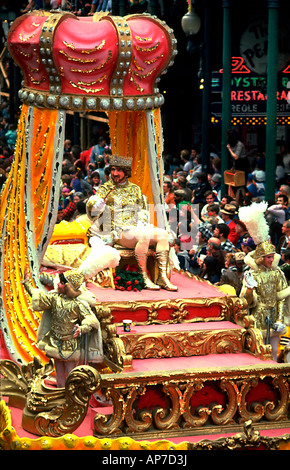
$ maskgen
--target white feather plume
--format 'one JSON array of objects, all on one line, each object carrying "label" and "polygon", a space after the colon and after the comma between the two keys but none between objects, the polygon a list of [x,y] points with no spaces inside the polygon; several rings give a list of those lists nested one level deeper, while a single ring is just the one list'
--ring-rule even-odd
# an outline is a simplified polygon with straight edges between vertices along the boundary
[{"label": "white feather plume", "polygon": [[254,202],[250,206],[246,206],[240,207],[238,212],[239,218],[246,226],[249,233],[255,244],[257,245],[269,239],[269,226],[266,220],[265,215],[268,205],[266,202],[263,201],[259,203]]},{"label": "white feather plume", "polygon": [[79,268],[85,277],[85,279],[89,279],[95,277],[97,273],[107,268],[113,268],[118,266],[120,259],[120,255],[116,249],[104,243],[103,240],[98,237],[91,237],[90,241],[91,247],[91,251],[87,258],[83,261]]}]

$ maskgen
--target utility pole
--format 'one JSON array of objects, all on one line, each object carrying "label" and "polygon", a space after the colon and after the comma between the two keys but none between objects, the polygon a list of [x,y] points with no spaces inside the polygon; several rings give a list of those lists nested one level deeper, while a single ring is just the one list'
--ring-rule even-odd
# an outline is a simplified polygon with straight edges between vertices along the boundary
[{"label": "utility pole", "polygon": [[276,185],[275,177],[276,161],[276,157],[277,109],[277,78],[278,56],[278,18],[279,0],[268,0],[268,53],[267,76],[267,103],[266,112],[267,116],[266,129],[266,153],[265,170],[266,174],[265,191],[265,197],[269,200],[274,200]]},{"label": "utility pole", "polygon": [[221,173],[222,177],[221,184],[221,195],[224,196],[226,189],[224,182],[224,171],[228,170],[228,164],[229,158],[226,137],[226,132],[231,126],[231,64],[232,60],[231,55],[231,21],[230,8],[231,0],[223,0],[223,66],[222,89],[222,120],[221,153]]}]

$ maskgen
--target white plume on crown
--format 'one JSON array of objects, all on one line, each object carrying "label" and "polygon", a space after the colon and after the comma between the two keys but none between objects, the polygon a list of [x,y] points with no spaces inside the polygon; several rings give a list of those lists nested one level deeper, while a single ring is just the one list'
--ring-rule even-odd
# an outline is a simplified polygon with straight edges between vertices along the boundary
[{"label": "white plume on crown", "polygon": [[266,202],[263,201],[258,203],[254,202],[249,206],[244,206],[239,208],[238,215],[240,220],[245,224],[250,235],[256,245],[268,240],[269,238],[269,226],[266,220],[265,215],[268,205]]}]

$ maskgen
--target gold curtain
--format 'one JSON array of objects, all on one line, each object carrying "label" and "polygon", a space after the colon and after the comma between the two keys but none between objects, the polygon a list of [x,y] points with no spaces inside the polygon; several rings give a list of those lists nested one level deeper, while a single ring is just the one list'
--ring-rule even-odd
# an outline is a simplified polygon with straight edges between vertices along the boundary
[{"label": "gold curtain", "polygon": [[[24,361],[31,361],[36,354],[47,363],[47,358],[37,347],[36,343],[37,331],[41,314],[32,310],[30,297],[21,282],[23,278],[24,267],[28,266],[31,270],[31,253],[35,251],[41,240],[48,209],[48,202],[52,185],[52,173],[54,153],[54,137],[57,118],[57,111],[51,110],[41,110],[23,105],[18,125],[18,134],[13,163],[7,180],[0,196],[0,234],[2,259],[1,268],[2,298],[2,309],[4,314],[6,326],[6,343],[12,354]],[[29,167],[25,164],[25,158],[29,158],[31,163]],[[30,148],[26,148],[28,139],[32,143]],[[29,113],[31,119],[28,126]],[[30,236],[28,241],[28,232]]]}]

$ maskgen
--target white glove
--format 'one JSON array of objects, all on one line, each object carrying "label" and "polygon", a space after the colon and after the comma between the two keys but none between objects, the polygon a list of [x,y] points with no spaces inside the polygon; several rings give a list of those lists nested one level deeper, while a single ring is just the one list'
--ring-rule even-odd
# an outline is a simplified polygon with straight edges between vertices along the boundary
[{"label": "white glove", "polygon": [[285,325],[281,323],[278,322],[273,324],[273,330],[281,335],[286,333],[287,329]]},{"label": "white glove", "polygon": [[250,271],[246,271],[244,275],[244,279],[247,287],[251,289],[252,289],[257,286],[257,282],[255,281],[251,272]]},{"label": "white glove", "polygon": [[96,198],[92,207],[91,212],[92,217],[95,217],[99,215],[99,213],[103,211],[106,205],[106,203],[104,199],[102,198]]}]

